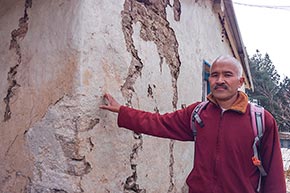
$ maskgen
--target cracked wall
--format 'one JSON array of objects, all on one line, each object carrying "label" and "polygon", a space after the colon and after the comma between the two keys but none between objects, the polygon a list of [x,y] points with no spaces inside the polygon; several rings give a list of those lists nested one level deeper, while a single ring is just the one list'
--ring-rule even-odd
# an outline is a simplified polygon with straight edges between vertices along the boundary
[{"label": "cracked wall", "polygon": [[84,133],[89,133],[95,125],[99,123],[97,118],[84,114],[85,109],[82,109],[82,105],[78,104],[80,100],[80,96],[73,97],[65,96],[52,107],[49,108],[44,118],[32,127],[26,134],[29,148],[31,151],[35,160],[33,179],[31,185],[29,186],[30,192],[58,192],[55,190],[71,193],[85,192],[82,188],[81,181],[82,177],[91,172],[93,167],[86,157],[94,149],[94,143],[90,137],[79,137]]},{"label": "cracked wall", "polygon": [[[144,41],[152,41],[156,46],[160,59],[159,63],[160,67],[160,71],[162,71],[163,58],[165,63],[167,63],[170,70],[171,77],[173,98],[172,99],[172,109],[176,111],[178,98],[177,83],[178,76],[181,63],[179,58],[178,47],[178,43],[173,29],[171,28],[166,16],[166,7],[169,6],[173,8],[174,14],[174,18],[177,22],[180,18],[181,9],[180,9],[180,1],[174,1],[173,7],[169,2],[157,1],[153,3],[149,1],[142,1],[126,0],[124,4],[124,9],[122,12],[122,27],[127,48],[127,50],[132,56],[131,62],[126,80],[121,89],[123,96],[126,98],[128,106],[132,106],[131,100],[135,91],[134,86],[136,79],[142,76],[142,69],[144,65],[135,47],[132,34],[133,34],[133,24],[137,23],[141,25],[140,36]],[[132,172],[132,175],[127,178],[124,187],[125,192],[146,192],[146,189],[139,189],[139,185],[137,183],[137,178],[138,174],[137,169],[137,164],[135,160],[139,149],[141,149],[143,144],[142,139],[142,134],[134,133],[134,138],[136,142],[133,146],[132,152],[130,156],[130,160]],[[174,158],[173,154],[174,148],[174,142],[172,139],[169,144],[170,148],[169,172],[170,178],[170,182],[168,192],[173,192],[175,188],[174,181],[174,174],[173,170]],[[152,93],[152,89],[149,84],[150,94],[153,99]]]},{"label": "cracked wall", "polygon": [[[72,93],[78,55],[76,51],[72,49],[74,45],[71,35],[68,34],[71,27],[72,23],[62,25],[56,20],[63,14],[71,13],[76,5],[61,5],[66,1],[60,1],[57,3],[51,3],[35,2],[31,0],[21,0],[5,1],[1,1],[0,25],[1,29],[0,37],[1,41],[0,51],[1,55],[0,64],[0,76],[2,79],[0,85],[0,112],[1,116],[0,127],[1,154],[0,157],[1,162],[0,171],[0,192],[11,192],[9,193],[29,192],[28,188],[33,182],[33,178],[34,158],[27,144],[27,140],[26,135],[30,128],[43,117],[49,106],[52,105],[66,94]],[[60,7],[68,12],[51,15],[47,10],[59,9]],[[61,33],[67,30],[67,34]],[[79,33],[75,31],[70,34]],[[57,36],[61,41],[56,40]]]},{"label": "cracked wall", "polygon": [[164,139],[158,139],[116,127],[116,115],[98,109],[99,105],[104,102],[102,96],[105,92],[109,92],[124,105],[153,112],[163,113],[177,110],[201,98],[202,89],[201,78],[203,60],[211,61],[218,55],[231,52],[231,47],[225,39],[225,33],[218,14],[213,9],[212,1],[148,0],[98,1],[92,0],[84,1],[70,0],[51,1],[15,0],[2,0],[3,5],[0,9],[1,42],[0,47],[0,74],[1,120],[0,151],[0,192],[21,193],[93,193],[109,192],[136,193],[154,192],[181,193],[186,192],[185,179],[192,167],[193,153],[193,144]]},{"label": "cracked wall", "polygon": [[26,0],[24,6],[24,15],[19,20],[18,28],[13,30],[11,33],[11,39],[10,43],[9,50],[13,50],[15,52],[16,60],[16,64],[12,67],[10,69],[7,76],[7,80],[9,85],[8,88],[7,93],[4,99],[3,99],[6,106],[5,109],[4,117],[4,121],[10,120],[11,116],[10,101],[14,94],[16,89],[21,86],[17,83],[16,77],[17,71],[17,70],[19,66],[22,62],[21,48],[18,42],[25,37],[26,34],[28,30],[28,20],[29,18],[27,13],[27,9],[32,7],[32,0]]}]

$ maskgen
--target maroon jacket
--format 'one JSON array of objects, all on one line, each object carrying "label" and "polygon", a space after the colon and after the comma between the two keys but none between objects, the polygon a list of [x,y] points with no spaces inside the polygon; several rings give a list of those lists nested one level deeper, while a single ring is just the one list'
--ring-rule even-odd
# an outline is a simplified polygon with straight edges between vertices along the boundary
[{"label": "maroon jacket", "polygon": [[[211,95],[207,97],[211,101],[201,113],[201,118],[205,125],[201,129],[197,123],[197,134],[195,146],[195,151],[194,168],[190,173],[186,181],[189,187],[189,193],[255,193],[259,179],[259,170],[253,164],[251,159],[253,155],[253,151],[252,147],[254,139],[254,135],[251,125],[248,98],[244,93],[240,92],[238,99],[229,110],[223,112]],[[191,115],[194,108],[198,103],[195,103],[184,109],[162,115],[155,113],[150,113],[122,106],[118,116],[118,125],[136,132],[164,138],[167,138],[184,141],[193,141],[193,133],[191,127]],[[265,111],[265,121],[266,129],[262,141],[261,153],[263,165],[268,175],[262,178],[261,193],[286,193],[286,188],[283,170],[283,165],[276,122],[269,112]]]}]

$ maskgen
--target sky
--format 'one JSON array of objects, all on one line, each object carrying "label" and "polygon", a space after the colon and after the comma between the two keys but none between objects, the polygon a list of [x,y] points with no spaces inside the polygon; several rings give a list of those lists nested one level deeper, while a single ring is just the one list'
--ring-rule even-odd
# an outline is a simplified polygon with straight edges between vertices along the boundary
[{"label": "sky", "polygon": [[282,79],[286,76],[290,77],[290,0],[232,0],[234,7],[237,20],[241,34],[244,45],[250,57],[255,54],[257,49],[264,55],[268,53],[273,64],[278,73]]}]

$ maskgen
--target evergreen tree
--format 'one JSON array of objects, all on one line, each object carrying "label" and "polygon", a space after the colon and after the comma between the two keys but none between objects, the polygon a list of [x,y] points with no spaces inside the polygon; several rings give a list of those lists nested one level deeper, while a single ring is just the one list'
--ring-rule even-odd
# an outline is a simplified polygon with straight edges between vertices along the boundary
[{"label": "evergreen tree", "polygon": [[280,83],[279,88],[280,88],[277,94],[277,95],[279,99],[277,102],[279,106],[280,112],[278,116],[278,118],[281,122],[281,124],[279,124],[280,129],[283,131],[290,131],[290,79],[287,77],[285,77],[283,81]]},{"label": "evergreen tree", "polygon": [[290,130],[290,105],[289,101],[290,91],[290,81],[287,76],[281,83],[280,80],[280,76],[272,63],[268,54],[263,55],[257,50],[255,54],[249,59],[249,63],[253,82],[254,86],[254,91],[247,90],[247,94],[249,95],[250,100],[257,100],[259,105],[263,106],[267,110],[272,113],[276,120],[280,131],[286,131]]}]

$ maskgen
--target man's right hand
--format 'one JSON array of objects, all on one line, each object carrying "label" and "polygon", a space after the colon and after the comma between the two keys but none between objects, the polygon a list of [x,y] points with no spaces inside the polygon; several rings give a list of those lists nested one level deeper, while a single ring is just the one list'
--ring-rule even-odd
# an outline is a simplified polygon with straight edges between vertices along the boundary
[{"label": "man's right hand", "polygon": [[110,110],[109,111],[118,113],[120,109],[121,106],[110,94],[106,93],[105,92],[104,96],[103,96],[106,102],[105,105],[101,105],[99,108],[106,110]]}]

